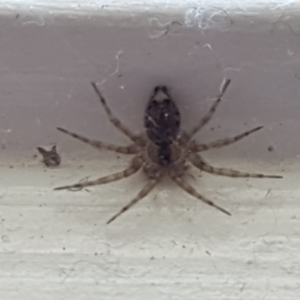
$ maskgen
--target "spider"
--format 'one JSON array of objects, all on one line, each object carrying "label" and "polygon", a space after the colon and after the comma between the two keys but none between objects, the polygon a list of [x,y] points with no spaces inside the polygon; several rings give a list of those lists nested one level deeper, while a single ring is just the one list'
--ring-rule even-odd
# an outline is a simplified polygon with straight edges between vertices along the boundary
[{"label": "spider", "polygon": [[117,213],[108,220],[106,224],[109,224],[149,194],[151,190],[155,187],[164,176],[169,176],[179,187],[192,196],[228,215],[231,215],[228,211],[219,206],[196,191],[184,178],[185,173],[189,166],[188,163],[205,172],[219,175],[232,177],[257,178],[282,178],[282,176],[242,172],[230,169],[220,168],[213,167],[202,158],[199,153],[210,149],[219,148],[230,145],[263,128],[263,126],[257,127],[233,137],[221,139],[207,144],[200,144],[193,140],[193,136],[209,122],[216,110],[222,98],[230,83],[229,79],[224,82],[221,92],[206,115],[189,131],[184,131],[180,130],[180,113],[166,86],[156,86],[145,110],[144,121],[145,132],[137,135],[130,130],[117,118],[113,114],[95,83],[91,83],[111,122],[115,127],[131,140],[131,143],[126,146],[118,146],[101,142],[102,141],[92,140],[80,135],[59,127],[58,130],[94,147],[100,149],[105,149],[128,155],[134,155],[128,168],[122,171],[90,181],[54,188],[57,190],[76,188],[81,188],[113,182],[130,176],[137,172],[142,168],[148,179],[145,185],[134,198]]}]

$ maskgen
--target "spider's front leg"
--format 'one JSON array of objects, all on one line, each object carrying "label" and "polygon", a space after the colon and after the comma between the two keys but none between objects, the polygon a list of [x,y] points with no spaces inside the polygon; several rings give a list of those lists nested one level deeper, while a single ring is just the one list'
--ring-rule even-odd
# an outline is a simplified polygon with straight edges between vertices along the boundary
[{"label": "spider's front leg", "polygon": [[217,168],[210,165],[206,162],[205,162],[201,156],[196,153],[190,153],[188,156],[188,160],[197,168],[205,172],[218,175],[230,177],[249,178],[268,178],[279,179],[284,177],[277,175],[269,175],[258,173],[253,173],[241,172],[236,170],[223,168]]},{"label": "spider's front leg", "polygon": [[143,188],[134,199],[133,199],[116,214],[110,219],[107,222],[107,224],[111,223],[113,221],[122,214],[128,210],[134,205],[147,196],[150,192],[157,184],[159,180],[159,177],[150,180]]},{"label": "spider's front leg", "polygon": [[108,220],[107,224],[111,223],[113,221],[119,216],[128,210],[134,205],[147,196],[160,180],[164,174],[163,170],[155,164],[149,160],[149,159],[145,153],[144,152],[143,160],[145,164],[143,169],[149,180],[145,186],[141,189],[137,196],[133,199],[116,214],[110,219]]},{"label": "spider's front leg", "polygon": [[212,201],[199,193],[189,184],[181,177],[180,176],[174,177],[171,177],[177,185],[181,188],[186,192],[192,196],[213,207],[226,214],[230,216],[231,215],[228,211],[217,205]]},{"label": "spider's front leg", "polygon": [[91,181],[84,182],[71,185],[63,186],[55,188],[55,190],[69,189],[73,188],[77,188],[81,189],[85,187],[90,186],[105,184],[107,183],[116,181],[130,176],[135,173],[142,167],[143,163],[143,161],[139,154],[138,156],[134,157],[131,163],[130,167],[129,167],[123,171],[110,175],[98,178],[98,179]]},{"label": "spider's front leg", "polygon": [[188,167],[185,163],[185,159],[184,161],[183,159],[172,165],[168,171],[170,178],[182,189],[187,193],[197,199],[211,206],[228,215],[231,215],[228,211],[217,205],[212,201],[199,193],[189,184],[183,179],[185,172]]}]

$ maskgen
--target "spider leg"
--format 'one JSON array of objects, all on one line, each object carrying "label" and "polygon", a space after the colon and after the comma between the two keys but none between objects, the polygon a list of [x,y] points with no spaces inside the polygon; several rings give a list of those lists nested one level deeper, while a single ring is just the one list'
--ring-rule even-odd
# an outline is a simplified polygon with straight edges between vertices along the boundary
[{"label": "spider leg", "polygon": [[116,214],[111,218],[107,221],[107,224],[111,223],[113,221],[122,214],[128,210],[134,205],[148,195],[153,188],[154,188],[157,183],[159,179],[160,178],[155,178],[148,182],[144,187],[133,200],[132,200],[125,206]]},{"label": "spider leg", "polygon": [[92,140],[85,137],[81,135],[74,133],[62,128],[58,127],[57,128],[58,130],[77,139],[94,147],[98,149],[105,149],[117,152],[117,153],[128,154],[134,154],[139,152],[140,151],[140,147],[135,144],[133,144],[126,146],[118,146],[101,142],[101,141]]},{"label": "spider leg", "polygon": [[221,100],[229,85],[231,80],[227,79],[223,85],[222,88],[221,93],[218,97],[218,98],[212,106],[207,114],[200,120],[199,124],[196,125],[187,135],[188,140],[192,138],[193,134],[194,135],[203,127],[209,122],[216,110]]},{"label": "spider leg", "polygon": [[194,152],[200,152],[208,150],[214,148],[219,148],[230,145],[240,140],[257,131],[263,128],[263,126],[260,126],[253,129],[240,134],[236,136],[230,138],[226,138],[215,141],[208,144],[196,144],[198,143],[192,141],[190,145],[189,146],[189,150],[190,150]]},{"label": "spider leg", "polygon": [[54,190],[60,190],[64,189],[77,188],[81,189],[88,186],[91,186],[104,184],[116,181],[130,176],[135,173],[141,168],[143,164],[143,160],[138,156],[136,156],[132,161],[132,162],[131,166],[124,170],[120,172],[110,175],[98,178],[98,179],[92,181],[88,181],[71,185],[63,186],[55,188]]},{"label": "spider leg", "polygon": [[108,106],[105,100],[97,86],[96,83],[92,82],[91,83],[102,104],[108,116],[111,123],[119,130],[130,139],[137,144],[142,146],[143,142],[141,139],[141,137],[134,134],[117,118],[114,115]]},{"label": "spider leg", "polygon": [[188,155],[188,159],[195,167],[208,173],[224,176],[232,177],[253,178],[282,178],[282,176],[274,175],[268,175],[257,173],[250,173],[242,172],[231,169],[220,168],[214,167],[205,162],[200,155],[199,155],[195,153],[191,153]]},{"label": "spider leg", "polygon": [[175,176],[171,178],[176,182],[176,184],[189,194],[194,197],[213,207],[226,214],[230,216],[231,214],[227,211],[221,207],[217,205],[212,201],[200,194],[190,185],[180,177],[175,177]]}]

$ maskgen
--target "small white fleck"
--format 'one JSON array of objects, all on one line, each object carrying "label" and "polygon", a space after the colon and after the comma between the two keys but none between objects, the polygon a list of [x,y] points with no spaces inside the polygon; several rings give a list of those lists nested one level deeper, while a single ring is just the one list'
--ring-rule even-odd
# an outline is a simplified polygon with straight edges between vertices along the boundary
[{"label": "small white fleck", "polygon": [[1,129],[2,132],[7,133],[11,133],[12,131],[12,129]]}]

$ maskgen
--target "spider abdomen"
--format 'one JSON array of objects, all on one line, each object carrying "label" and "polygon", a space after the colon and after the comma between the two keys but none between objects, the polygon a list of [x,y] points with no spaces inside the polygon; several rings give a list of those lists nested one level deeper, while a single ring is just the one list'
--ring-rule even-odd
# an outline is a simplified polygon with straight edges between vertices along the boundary
[{"label": "spider abdomen", "polygon": [[144,122],[146,133],[149,139],[155,144],[164,148],[173,143],[176,139],[178,135],[180,127],[180,114],[178,109],[176,105],[170,97],[166,87],[162,86],[158,86],[154,89],[154,93],[149,102],[146,108]]}]

